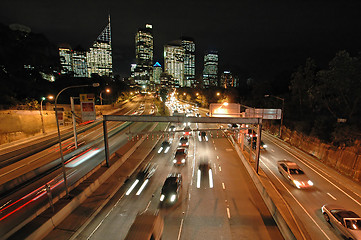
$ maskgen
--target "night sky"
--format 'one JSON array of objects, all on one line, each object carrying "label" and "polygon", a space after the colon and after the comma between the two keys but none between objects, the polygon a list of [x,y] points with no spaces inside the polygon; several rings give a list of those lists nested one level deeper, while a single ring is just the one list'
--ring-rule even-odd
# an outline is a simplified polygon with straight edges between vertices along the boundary
[{"label": "night sky", "polygon": [[326,66],[338,50],[347,50],[354,56],[358,54],[361,49],[361,1],[341,0],[270,0],[232,1],[224,0],[219,1],[207,0],[178,1],[148,0],[116,1],[104,0],[100,1],[80,0],[47,1],[43,0],[6,0],[1,2],[0,17],[0,22],[7,25],[13,23],[23,24],[31,28],[33,32],[42,33],[55,44],[68,43],[74,48],[79,44],[87,50],[106,25],[109,13],[111,13],[114,72],[124,77],[130,75],[130,63],[135,60],[134,45],[134,35],[139,27],[144,27],[146,22],[153,24],[153,29],[155,48],[154,60],[163,64],[163,45],[170,41],[177,39],[182,35],[193,37],[196,42],[196,49],[197,73],[202,73],[203,55],[206,50],[218,50],[221,66],[231,66],[241,72],[244,77],[252,77],[256,79],[276,78],[279,73],[286,71],[293,72],[297,66],[304,64],[307,57],[313,57],[318,64]]}]

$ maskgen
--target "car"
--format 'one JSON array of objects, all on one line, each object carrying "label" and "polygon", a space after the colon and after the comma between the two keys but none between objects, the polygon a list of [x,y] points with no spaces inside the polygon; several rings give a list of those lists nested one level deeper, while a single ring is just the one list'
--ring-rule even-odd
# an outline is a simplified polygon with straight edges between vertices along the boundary
[{"label": "car", "polygon": [[361,239],[361,220],[360,216],[353,212],[354,211],[347,210],[342,207],[336,205],[330,204],[326,204],[322,206],[321,210],[325,220],[327,222],[340,232],[346,239],[350,239],[359,240]]},{"label": "car", "polygon": [[184,131],[184,135],[188,135],[186,136],[191,135],[192,135],[192,128],[191,130],[190,126],[185,126],[183,130]]},{"label": "car", "polygon": [[239,128],[239,125],[235,123],[231,124],[228,124],[228,128],[232,129],[236,129]]},{"label": "car", "polygon": [[174,158],[173,163],[178,166],[180,165],[184,165],[186,162],[187,157],[188,153],[187,149],[183,148],[178,148],[176,151]]},{"label": "car", "polygon": [[159,147],[158,153],[165,152],[163,153],[167,153],[169,151],[171,143],[168,141],[163,141],[160,148]]},{"label": "car", "polygon": [[[153,176],[157,168],[157,164],[155,163],[149,163],[145,165],[144,165],[137,175],[136,178],[128,190],[127,189],[126,195],[130,195],[130,194],[137,186],[141,186],[138,188],[138,192],[137,190],[136,195],[140,195],[143,190],[148,183],[150,178]],[[143,183],[140,185],[138,185],[138,183]]]},{"label": "car", "polygon": [[[252,142],[252,148],[255,149],[256,149],[257,145],[257,137],[251,137],[253,138],[249,138],[248,141],[248,142],[250,146]],[[260,150],[265,150],[267,149],[267,145],[261,140],[260,145]]]},{"label": "car", "polygon": [[175,131],[176,129],[177,128],[173,125],[172,124],[169,128],[169,131]]},{"label": "car", "polygon": [[252,138],[253,137],[257,137],[258,136],[256,132],[254,131],[256,130],[251,129],[247,129],[246,134],[246,139]]},{"label": "car", "polygon": [[211,168],[209,163],[207,162],[203,162],[198,165],[197,176],[197,188],[201,188],[201,185],[205,187],[203,188],[207,188],[209,185],[209,188],[213,188],[213,177],[212,168]]},{"label": "car", "polygon": [[198,135],[198,139],[200,142],[204,141],[208,141],[208,137],[206,132],[204,131],[200,131]]},{"label": "car", "polygon": [[309,179],[302,169],[294,162],[286,160],[282,160],[277,162],[278,169],[281,174],[282,175],[293,185],[299,189],[301,189],[308,188],[313,186],[313,182]]},{"label": "car", "polygon": [[180,138],[179,145],[181,147],[188,147],[189,145],[189,141],[187,136],[183,136]]},{"label": "car", "polygon": [[178,200],[182,185],[182,177],[181,173],[172,173],[167,176],[167,177],[165,181],[161,190],[160,200],[160,204],[162,205],[167,204],[173,204]]}]

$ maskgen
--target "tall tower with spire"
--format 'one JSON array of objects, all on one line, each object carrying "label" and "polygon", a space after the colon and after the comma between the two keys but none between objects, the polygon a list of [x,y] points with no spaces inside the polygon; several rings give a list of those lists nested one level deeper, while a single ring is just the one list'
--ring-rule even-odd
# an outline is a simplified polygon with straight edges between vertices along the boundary
[{"label": "tall tower with spire", "polygon": [[93,45],[87,53],[87,58],[88,70],[89,78],[93,74],[97,74],[100,76],[104,76],[113,77],[112,62],[112,57],[111,34],[111,27],[110,14],[108,17],[108,23],[101,33],[94,42]]}]

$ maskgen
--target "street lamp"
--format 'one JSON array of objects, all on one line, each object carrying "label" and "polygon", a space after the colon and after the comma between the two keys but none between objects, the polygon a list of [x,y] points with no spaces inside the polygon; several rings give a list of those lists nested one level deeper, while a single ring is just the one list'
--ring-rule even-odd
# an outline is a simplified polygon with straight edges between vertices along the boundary
[{"label": "street lamp", "polygon": [[60,152],[61,158],[61,162],[63,174],[64,182],[66,193],[66,197],[69,197],[69,193],[67,183],[66,173],[62,147],[60,131],[58,117],[58,115],[57,100],[60,94],[64,91],[71,88],[88,87],[90,86],[97,87],[99,86],[99,83],[94,83],[91,85],[82,85],[70,86],[63,89],[56,95],[55,101],[54,105],[55,109],[56,122],[57,126],[58,138]]},{"label": "street lamp", "polygon": [[281,139],[282,135],[282,130],[283,122],[284,102],[284,98],[278,97],[279,96],[268,95],[264,95],[264,97],[272,97],[282,101],[282,105],[281,116],[281,120],[279,132],[279,136]]},{"label": "street lamp", "polygon": [[41,98],[40,109],[41,120],[42,126],[42,130],[43,134],[45,134],[45,130],[43,116],[43,109],[42,105],[43,101],[47,99],[47,98],[51,100],[54,98],[52,95],[50,95],[46,98],[47,97],[43,97]]},{"label": "street lamp", "polygon": [[106,93],[110,93],[110,89],[108,88],[100,92],[100,95],[101,105],[103,105],[102,103],[103,97],[102,99],[102,94],[105,90]]},{"label": "street lamp", "polygon": [[220,93],[218,92],[215,94],[218,96],[220,96]]}]

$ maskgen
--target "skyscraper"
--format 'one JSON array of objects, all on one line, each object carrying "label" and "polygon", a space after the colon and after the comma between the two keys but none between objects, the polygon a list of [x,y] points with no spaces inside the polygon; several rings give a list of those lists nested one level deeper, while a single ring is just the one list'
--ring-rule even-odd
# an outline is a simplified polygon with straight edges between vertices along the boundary
[{"label": "skyscraper", "polygon": [[182,37],[182,45],[185,51],[184,62],[184,70],[185,86],[190,87],[195,87],[196,84],[195,79],[195,43],[193,38],[187,37]]},{"label": "skyscraper", "polygon": [[160,62],[156,62],[153,66],[153,79],[155,84],[158,85],[160,84],[160,76],[162,72],[163,72],[162,67],[159,63]]},{"label": "skyscraper", "polygon": [[214,86],[218,86],[218,52],[216,51],[207,51],[204,57],[204,62],[203,79],[203,83],[205,88],[211,87]]},{"label": "skyscraper", "polygon": [[72,74],[73,70],[73,66],[72,65],[73,59],[72,50],[69,44],[61,44],[59,47],[60,64],[62,65],[61,74]]},{"label": "skyscraper", "polygon": [[146,24],[145,28],[139,28],[136,34],[135,39],[136,66],[134,70],[134,79],[136,84],[139,85],[148,86],[152,77],[153,57],[153,41],[152,24]]},{"label": "skyscraper", "polygon": [[84,51],[78,50],[74,50],[73,52],[72,59],[72,63],[74,75],[74,77],[88,77],[87,61],[86,52]]},{"label": "skyscraper", "polygon": [[170,75],[172,76],[174,83],[175,87],[183,87],[186,85],[184,79],[184,61],[185,51],[182,45],[182,44],[181,40],[176,40],[164,46],[164,71]]},{"label": "skyscraper", "polygon": [[87,53],[87,59],[88,75],[90,78],[92,74],[97,74],[101,76],[106,76],[111,77],[113,76],[112,63],[112,57],[111,34],[111,30],[110,15],[108,19],[109,20],[107,25],[102,32],[97,38],[93,45]]},{"label": "skyscraper", "polygon": [[235,77],[234,79],[234,77],[230,71],[224,71],[221,76],[220,79],[220,87],[226,88],[233,87],[237,87],[237,82]]}]

